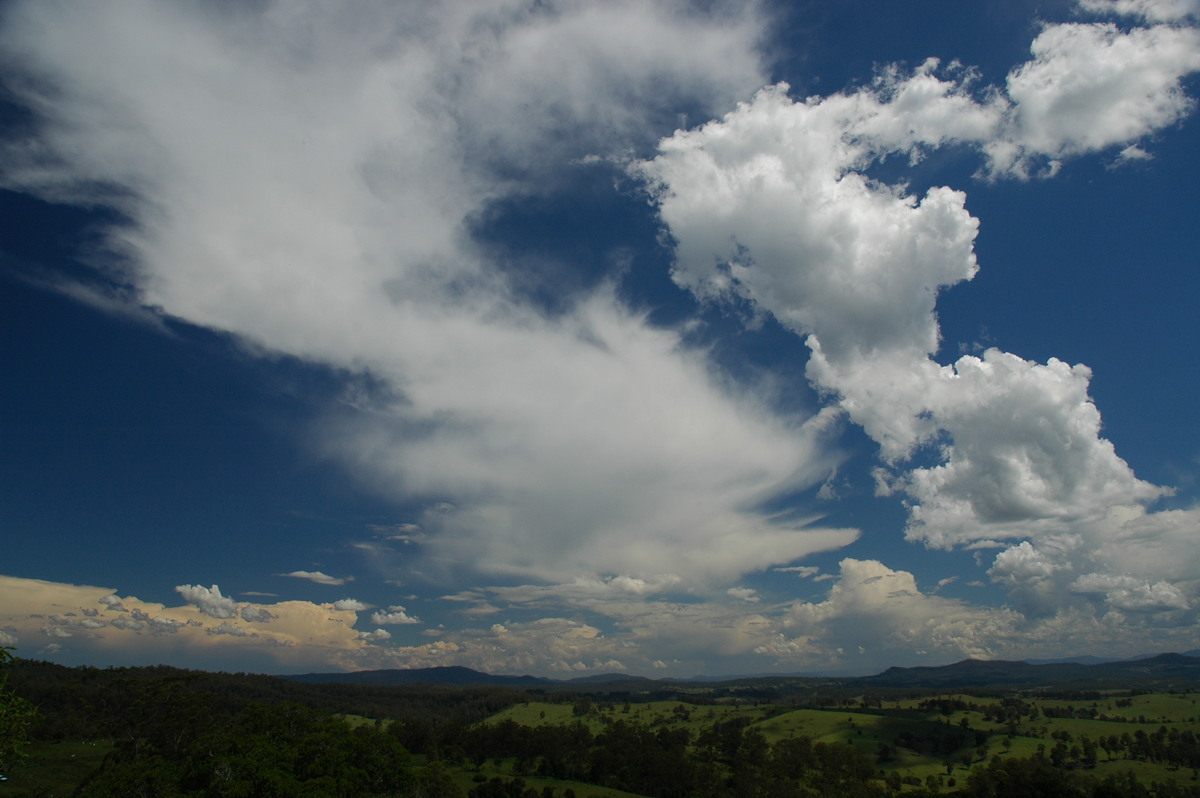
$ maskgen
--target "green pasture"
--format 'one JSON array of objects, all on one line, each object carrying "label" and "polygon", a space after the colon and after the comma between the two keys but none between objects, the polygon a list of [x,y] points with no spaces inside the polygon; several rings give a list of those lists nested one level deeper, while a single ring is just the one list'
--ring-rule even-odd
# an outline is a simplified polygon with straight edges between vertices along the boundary
[{"label": "green pasture", "polygon": [[27,749],[28,759],[8,773],[10,780],[0,785],[0,795],[13,798],[62,798],[70,795],[85,777],[94,770],[113,747],[109,741],[83,742],[39,742],[32,742]]},{"label": "green pasture", "polygon": [[[1036,754],[1040,745],[1047,756],[1057,742],[1051,735],[1067,731],[1071,738],[1067,745],[1077,745],[1084,735],[1096,742],[1102,737],[1154,731],[1161,725],[1195,729],[1200,710],[1197,694],[1160,694],[1108,696],[1082,701],[1022,697],[1040,709],[1036,720],[1022,719],[1011,738],[1006,725],[984,720],[982,711],[956,711],[948,715],[918,707],[923,699],[884,701],[880,708],[789,709],[773,705],[691,704],[672,700],[629,705],[596,703],[586,715],[575,716],[573,704],[532,703],[513,706],[491,717],[487,723],[509,719],[525,725],[566,724],[579,720],[597,732],[616,720],[673,728],[686,728],[694,737],[714,723],[742,716],[772,744],[788,737],[807,736],[815,741],[849,743],[874,756],[882,744],[893,747],[891,761],[880,763],[880,770],[918,778],[923,786],[930,775],[941,784],[944,791],[964,786],[972,768],[984,766],[993,756],[1026,758]],[[1191,771],[1154,763],[1108,758],[1102,749],[1097,751],[1097,767],[1083,772],[1095,778],[1132,771],[1143,784],[1171,781],[1194,784]],[[925,755],[896,745],[897,738],[906,732],[917,738],[926,738],[947,727],[960,727],[965,719],[968,730],[988,733],[981,752],[974,740],[948,755]],[[1094,707],[1097,713],[1129,721],[1045,717],[1044,708]],[[951,694],[940,696],[983,707],[1000,702],[999,698]],[[573,786],[578,796],[610,795],[588,785]],[[1128,707],[1116,707],[1117,698],[1130,701]],[[570,786],[547,781],[550,786]]]},{"label": "green pasture", "polygon": [[337,716],[342,718],[349,726],[352,730],[363,726],[379,726],[385,729],[394,722],[391,718],[378,719],[352,714],[341,714]]},{"label": "green pasture", "polygon": [[[1200,723],[1200,695],[1193,693],[1154,693],[1134,696],[1128,699],[1132,706],[1124,707],[1117,707],[1117,698],[1109,698],[1091,702],[1076,702],[1074,706],[1091,706],[1095,704],[1099,713],[1114,717],[1122,717],[1132,721],[1144,716],[1147,724],[1156,723]],[[1038,703],[1045,704],[1068,705],[1072,702],[1056,702],[1046,701]]]},{"label": "green pasture", "polygon": [[501,760],[498,764],[490,759],[481,767],[450,767],[450,772],[456,784],[466,793],[480,784],[479,777],[483,777],[484,781],[496,777],[506,780],[517,778],[523,779],[527,788],[532,788],[539,793],[546,787],[552,787],[560,797],[568,789],[573,790],[577,798],[644,798],[640,795],[584,782],[547,778],[534,775],[518,775],[513,768],[513,760],[509,759]]},{"label": "green pasture", "polygon": [[590,711],[583,715],[575,715],[573,704],[533,702],[511,706],[488,718],[485,722],[494,723],[510,720],[526,726],[536,727],[544,725],[568,725],[577,721],[584,723],[595,734],[611,723],[623,720],[653,727],[686,728],[694,735],[717,722],[745,716],[755,723],[779,711],[777,707],[741,705],[698,705],[675,701],[659,701],[625,705],[618,703],[595,702]]}]

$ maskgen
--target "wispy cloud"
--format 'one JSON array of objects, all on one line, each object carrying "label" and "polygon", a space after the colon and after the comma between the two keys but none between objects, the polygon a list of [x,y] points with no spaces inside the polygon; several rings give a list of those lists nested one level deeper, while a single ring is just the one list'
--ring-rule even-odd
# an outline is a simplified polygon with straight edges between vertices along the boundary
[{"label": "wispy cloud", "polygon": [[287,573],[277,574],[280,576],[303,579],[319,584],[333,586],[338,586],[343,585],[350,581],[353,581],[353,577],[334,577],[319,571],[305,571],[301,570]]}]

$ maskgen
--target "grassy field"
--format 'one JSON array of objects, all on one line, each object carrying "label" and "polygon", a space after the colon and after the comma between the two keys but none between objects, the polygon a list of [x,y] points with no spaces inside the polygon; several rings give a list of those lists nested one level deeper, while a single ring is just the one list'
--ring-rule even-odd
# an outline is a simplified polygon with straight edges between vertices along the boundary
[{"label": "grassy field", "polygon": [[[1139,729],[1149,734],[1163,726],[1200,732],[1200,698],[1190,693],[1162,693],[1120,698],[1114,696],[1078,701],[1024,697],[1025,701],[1040,708],[1037,719],[1022,718],[1011,737],[1007,725],[984,719],[983,711],[956,711],[948,714],[920,708],[921,700],[885,701],[877,708],[785,709],[777,706],[742,704],[702,705],[665,701],[625,706],[596,704],[585,716],[574,715],[572,704],[530,703],[510,707],[489,719],[488,723],[508,719],[529,726],[583,722],[596,733],[609,723],[622,719],[654,726],[687,729],[694,737],[711,724],[742,716],[771,743],[790,737],[807,736],[815,741],[849,743],[874,756],[885,746],[891,746],[891,759],[878,764],[882,773],[896,772],[924,784],[931,775],[944,790],[964,786],[972,768],[984,766],[992,757],[1029,757],[1041,750],[1048,754],[1064,733],[1070,735],[1070,746],[1085,736],[1094,741],[1106,736],[1134,735]],[[1095,778],[1131,771],[1144,783],[1171,781],[1195,784],[1191,769],[1109,756],[1098,750],[1096,767],[1083,771]],[[953,752],[931,756],[895,745],[904,733],[920,739],[965,726],[968,741]],[[1069,708],[1091,708],[1112,720],[1046,717],[1043,712]],[[998,698],[948,694],[940,697],[983,706],[999,703]],[[590,793],[575,788],[580,797]]]},{"label": "grassy field", "polygon": [[[545,787],[552,787],[560,796],[568,789],[573,790],[577,798],[644,798],[636,794],[586,783],[567,780],[559,780],[534,776],[521,776],[527,788],[532,788],[540,793]],[[486,780],[496,776],[505,780],[514,778],[514,774],[511,770],[511,762],[501,762],[499,768],[490,764],[478,769],[459,768],[451,770],[454,780],[465,793],[480,783],[477,777],[482,775]]]},{"label": "grassy field", "polygon": [[72,793],[75,788],[101,761],[112,748],[111,744],[104,742],[34,742],[27,748],[28,760],[11,772],[9,781],[0,786],[0,795],[13,798],[64,798]]},{"label": "grassy field", "polygon": [[574,716],[572,704],[533,702],[510,707],[489,718],[488,723],[510,719],[523,725],[532,726],[569,724],[577,720],[584,723],[594,733],[603,729],[607,723],[620,720],[653,726],[663,726],[671,728],[686,728],[694,735],[717,722],[745,716],[756,723],[779,711],[777,707],[742,705],[698,705],[672,701],[661,701],[628,705],[627,711],[622,704],[615,704],[609,709],[600,709],[605,705],[598,703],[595,710],[582,716]]}]

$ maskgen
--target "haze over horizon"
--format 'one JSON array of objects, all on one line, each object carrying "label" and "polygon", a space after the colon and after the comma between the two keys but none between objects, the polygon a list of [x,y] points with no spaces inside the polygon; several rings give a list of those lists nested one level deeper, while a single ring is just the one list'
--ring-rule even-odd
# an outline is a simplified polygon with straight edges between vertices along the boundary
[{"label": "haze over horizon", "polygon": [[13,1],[0,9],[0,645],[64,664],[151,664],[272,673],[447,666],[565,678],[614,671],[655,677],[813,671],[855,673],[960,660],[1128,656],[1199,648],[1200,425],[1196,424],[1200,219],[1200,0],[1058,0],[996,4],[854,0],[843,3],[525,0],[208,3]]}]

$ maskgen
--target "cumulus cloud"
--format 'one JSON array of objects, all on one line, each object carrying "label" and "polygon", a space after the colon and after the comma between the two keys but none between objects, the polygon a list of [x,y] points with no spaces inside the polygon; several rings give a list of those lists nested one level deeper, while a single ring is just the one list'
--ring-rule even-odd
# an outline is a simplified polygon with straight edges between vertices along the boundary
[{"label": "cumulus cloud", "polygon": [[1178,587],[1162,580],[1152,583],[1132,577],[1093,573],[1080,576],[1071,585],[1071,589],[1080,593],[1103,594],[1107,603],[1118,610],[1139,612],[1187,610],[1191,603]]},{"label": "cumulus cloud", "polygon": [[1200,16],[1200,3],[1195,0],[1079,0],[1080,9],[1096,14],[1112,14],[1139,17],[1152,22],[1162,22]]},{"label": "cumulus cloud", "polygon": [[162,636],[176,633],[185,623],[173,618],[161,615],[157,615],[149,619],[147,626],[151,634],[155,636]]},{"label": "cumulus cloud", "polygon": [[[337,667],[344,657],[371,642],[386,639],[381,634],[365,640],[354,627],[355,611],[302,601],[285,601],[266,606],[247,604],[237,613],[215,623],[197,602],[168,606],[114,593],[113,589],[0,576],[0,630],[14,639],[53,641],[56,648],[41,647],[30,653],[51,654],[72,664],[133,664],[149,660],[180,666],[219,669],[246,669],[248,662],[267,670]],[[207,590],[207,601],[222,597],[215,587]],[[205,598],[205,593],[193,592],[192,598]],[[84,611],[100,607],[94,617]]]},{"label": "cumulus cloud", "polygon": [[[1116,611],[1112,620],[1140,624],[1168,623],[1174,625],[1191,623],[1200,595],[1200,565],[1187,553],[1194,544],[1194,531],[1200,521],[1200,512],[1194,509],[1148,512],[1141,506],[1112,506],[1103,518],[1074,526],[1070,534],[1057,534],[1022,542],[999,551],[989,572],[992,579],[1008,588],[1027,613],[1042,616],[1053,615],[1064,607],[1098,603],[1102,611]],[[1168,616],[1153,616],[1145,613],[1176,613]]]},{"label": "cumulus cloud", "polygon": [[206,633],[210,635],[227,635],[237,637],[246,637],[249,633],[245,628],[225,621],[214,627],[210,627],[206,629]]},{"label": "cumulus cloud", "polygon": [[251,605],[245,605],[240,609],[239,614],[242,620],[253,623],[266,623],[275,617],[269,610],[264,607],[258,607]]},{"label": "cumulus cloud", "polygon": [[[1049,170],[1053,172],[1062,158],[1133,142],[1174,123],[1193,110],[1194,100],[1184,93],[1181,78],[1200,68],[1200,30],[1164,24],[1124,31],[1109,22],[1048,25],[1030,46],[1034,58],[1008,75],[1006,92],[1014,107],[1003,141],[988,144],[993,171],[1028,176],[1036,164],[1035,156],[1050,159]],[[1165,3],[1143,3],[1145,8],[1165,8]]]},{"label": "cumulus cloud", "polygon": [[387,612],[379,611],[372,613],[371,618],[372,623],[378,625],[404,625],[421,623],[418,618],[408,615],[403,606],[390,606]]},{"label": "cumulus cloud", "polygon": [[226,619],[234,617],[237,612],[237,602],[222,595],[218,586],[214,585],[210,588],[205,588],[199,585],[182,585],[176,587],[175,591],[181,595],[185,601],[195,606],[204,614],[217,619]]},{"label": "cumulus cloud", "polygon": [[853,651],[864,639],[877,650],[870,652],[875,661],[911,662],[930,654],[943,661],[968,657],[992,658],[1015,637],[1023,617],[1010,610],[983,608],[921,592],[911,573],[890,569],[878,561],[847,558],[840,563],[841,574],[823,602],[794,602],[776,637],[759,648],[759,652],[777,657],[779,661],[828,666],[829,662],[845,665],[854,660],[838,652]]},{"label": "cumulus cloud", "polygon": [[365,632],[360,634],[360,639],[371,642],[380,642],[388,640],[392,637],[391,633],[384,629],[377,629],[370,632]]},{"label": "cumulus cloud", "polygon": [[141,631],[144,627],[144,623],[140,621],[130,618],[121,616],[111,620],[110,623],[115,628],[128,631]]},{"label": "cumulus cloud", "polygon": [[307,580],[319,584],[337,586],[343,585],[354,578],[342,578],[330,576],[319,571],[312,572],[300,570],[278,575],[282,576]]},{"label": "cumulus cloud", "polygon": [[370,609],[369,605],[352,598],[344,598],[333,603],[332,606],[335,610],[344,611],[360,611]]},{"label": "cumulus cloud", "polygon": [[629,644],[608,637],[594,626],[567,618],[551,617],[526,622],[494,624],[487,628],[459,630],[448,634],[453,639],[442,639],[418,646],[377,647],[351,654],[345,661],[345,666],[358,668],[395,667],[432,667],[449,664],[459,664],[493,673],[524,673],[549,670],[569,675],[576,672],[624,669],[620,663],[621,652],[629,652]]},{"label": "cumulus cloud", "polygon": [[[911,72],[887,67],[871,85],[826,97],[792,100],[785,84],[769,87],[722,118],[662,140],[657,157],[632,166],[648,183],[676,247],[673,279],[704,301],[744,301],[805,338],[811,353],[806,375],[879,445],[883,463],[876,471],[879,495],[904,494],[910,509],[906,537],[935,548],[1006,545],[991,567],[992,578],[1012,589],[1038,616],[1054,612],[1087,558],[1114,541],[1113,510],[1145,507],[1171,490],[1139,480],[1102,435],[1100,415],[1088,393],[1091,370],[1052,358],[1040,364],[994,348],[942,366],[935,358],[941,342],[935,307],[939,291],[976,275],[975,239],[980,223],[967,211],[965,193],[937,185],[918,195],[867,177],[869,168],[896,154],[917,161],[928,150],[953,145],[977,149],[990,177],[1050,175],[1061,159],[1122,145],[1146,154],[1135,142],[1190,113],[1194,102],[1182,90],[1181,78],[1200,67],[1200,31],[1174,24],[1122,30],[1108,23],[1047,24],[1032,45],[1032,59],[1011,72],[1004,87],[980,88],[972,71],[930,60]],[[1110,604],[1180,605],[1188,589],[1174,582],[1179,598],[1143,582],[1111,594]]]}]

